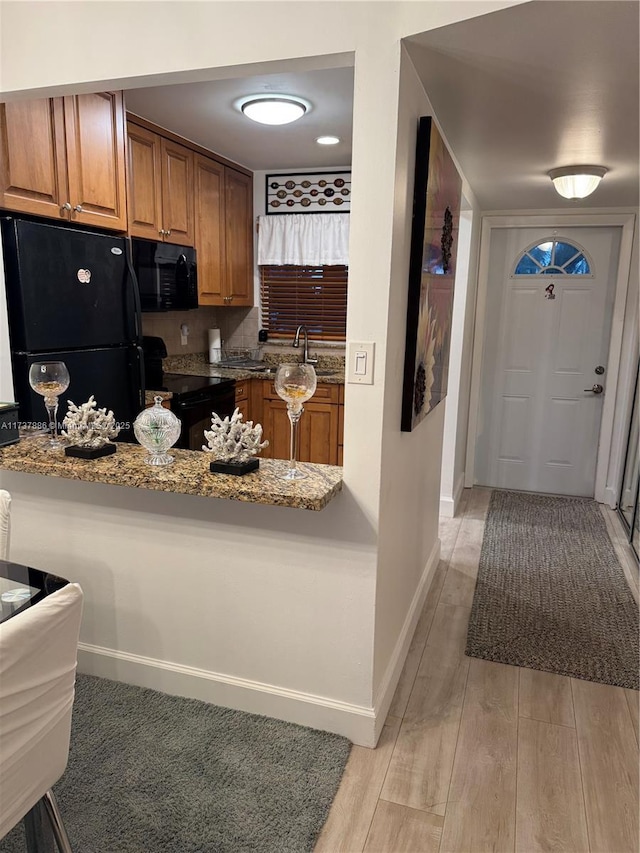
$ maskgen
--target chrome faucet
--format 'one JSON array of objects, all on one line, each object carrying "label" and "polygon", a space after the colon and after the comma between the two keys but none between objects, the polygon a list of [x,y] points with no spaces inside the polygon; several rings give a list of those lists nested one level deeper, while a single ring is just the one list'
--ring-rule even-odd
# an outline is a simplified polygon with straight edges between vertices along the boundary
[{"label": "chrome faucet", "polygon": [[292,346],[296,348],[300,347],[300,333],[302,329],[304,337],[303,363],[310,364],[317,364],[318,360],[317,358],[309,356],[308,347],[308,332],[305,325],[299,325],[297,328]]}]

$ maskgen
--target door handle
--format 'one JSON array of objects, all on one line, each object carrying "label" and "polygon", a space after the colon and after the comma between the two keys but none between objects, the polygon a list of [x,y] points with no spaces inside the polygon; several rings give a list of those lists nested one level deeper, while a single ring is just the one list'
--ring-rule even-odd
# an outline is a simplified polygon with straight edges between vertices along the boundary
[{"label": "door handle", "polygon": [[586,389],[583,390],[586,392],[591,392],[598,395],[603,393],[604,389],[602,385],[597,383],[590,388]]}]

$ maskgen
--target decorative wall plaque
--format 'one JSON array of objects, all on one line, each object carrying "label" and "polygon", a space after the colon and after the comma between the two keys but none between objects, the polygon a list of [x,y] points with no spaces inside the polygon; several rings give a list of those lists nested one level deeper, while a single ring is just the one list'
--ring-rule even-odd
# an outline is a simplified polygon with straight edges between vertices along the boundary
[{"label": "decorative wall plaque", "polygon": [[322,172],[266,175],[266,214],[317,213],[350,213],[351,171],[340,171],[338,172]]},{"label": "decorative wall plaque", "polygon": [[407,432],[413,430],[447,394],[449,355],[461,192],[461,178],[436,126],[428,116],[419,119],[416,155],[413,217],[410,258],[408,306],[401,429]]}]

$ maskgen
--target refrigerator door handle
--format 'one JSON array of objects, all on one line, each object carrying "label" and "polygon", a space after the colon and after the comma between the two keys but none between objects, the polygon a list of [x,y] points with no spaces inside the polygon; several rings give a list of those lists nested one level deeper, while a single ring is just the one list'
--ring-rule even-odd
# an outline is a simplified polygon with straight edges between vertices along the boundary
[{"label": "refrigerator door handle", "polygon": [[[133,337],[136,342],[140,342],[142,338],[141,301],[139,288],[133,265],[131,240],[127,237],[126,242],[126,262],[129,275],[128,279],[130,283],[133,297],[134,306],[133,329]],[[144,381],[142,386],[144,389]]]},{"label": "refrigerator door handle", "polygon": [[145,408],[145,381],[144,358],[143,348],[140,345],[136,346],[139,382],[139,403],[141,408]]}]

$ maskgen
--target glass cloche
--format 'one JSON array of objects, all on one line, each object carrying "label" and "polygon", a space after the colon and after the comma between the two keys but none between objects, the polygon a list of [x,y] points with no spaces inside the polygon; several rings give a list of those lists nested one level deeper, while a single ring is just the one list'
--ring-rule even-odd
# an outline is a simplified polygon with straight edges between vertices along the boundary
[{"label": "glass cloche", "polygon": [[165,452],[173,446],[180,436],[181,428],[181,422],[172,411],[162,406],[162,400],[161,396],[154,396],[154,406],[145,409],[137,416],[133,426],[135,436],[138,441],[150,454],[145,460],[147,464],[155,466],[169,465],[174,461],[174,457]]}]

